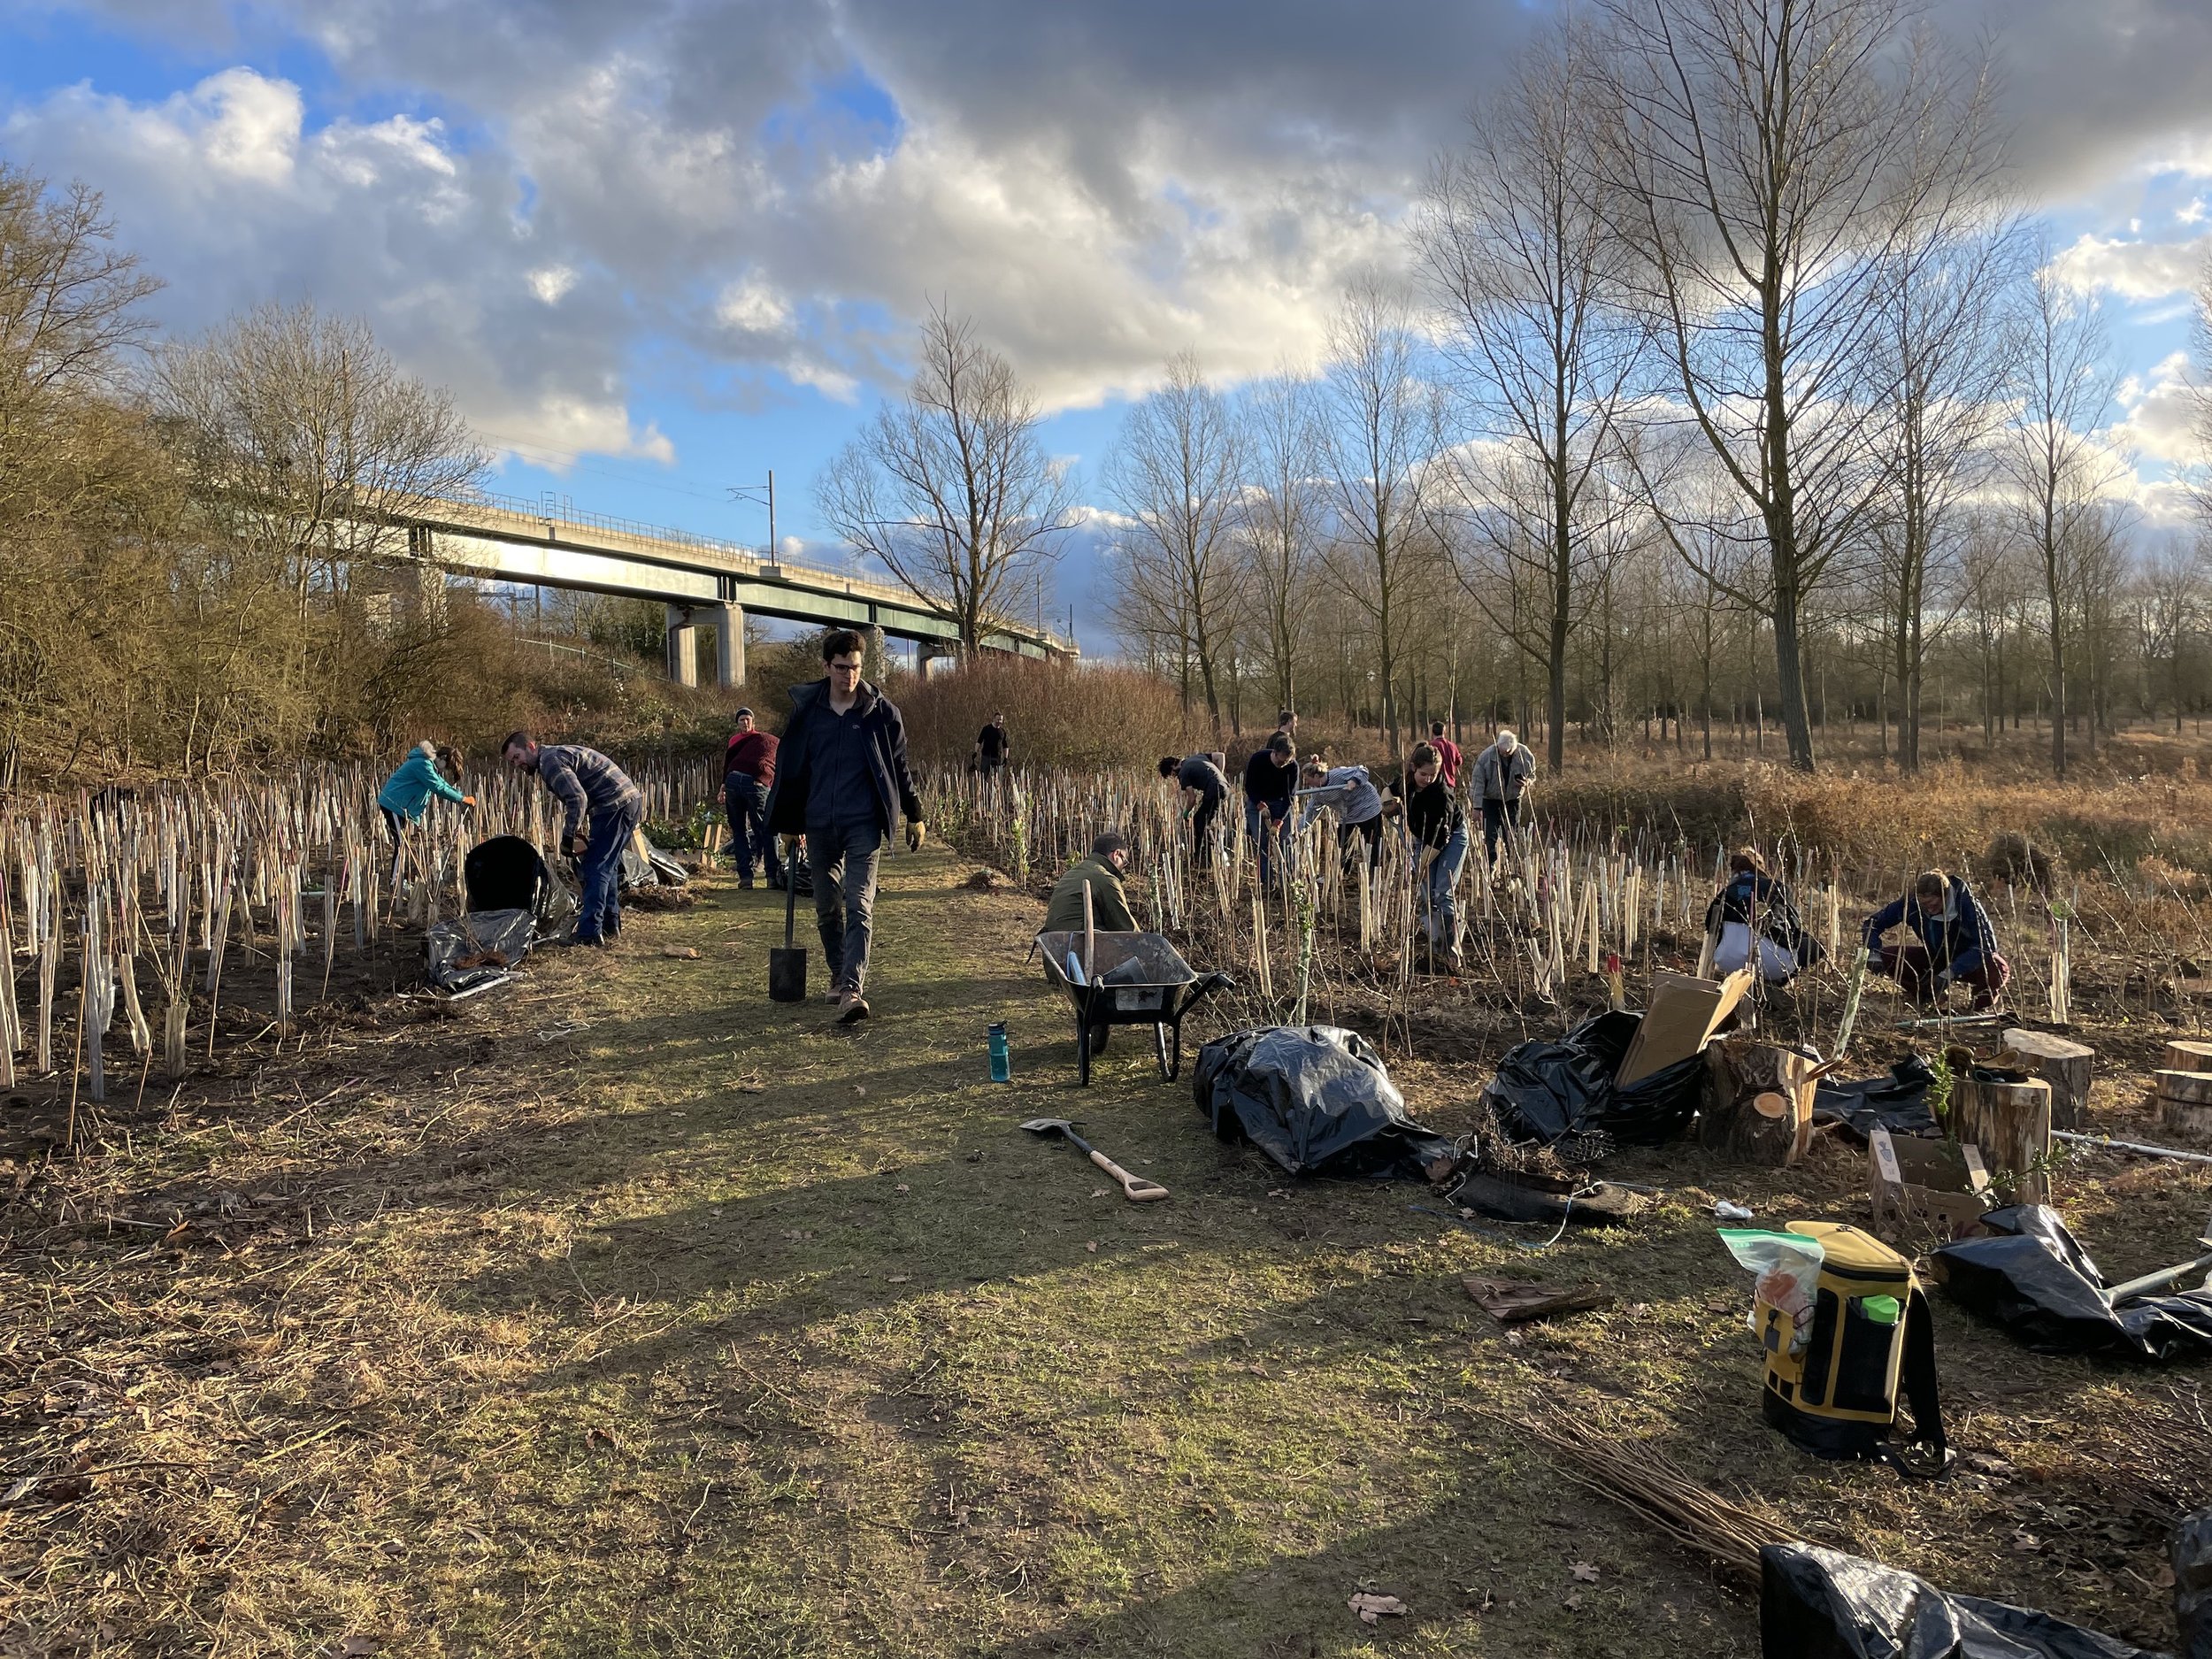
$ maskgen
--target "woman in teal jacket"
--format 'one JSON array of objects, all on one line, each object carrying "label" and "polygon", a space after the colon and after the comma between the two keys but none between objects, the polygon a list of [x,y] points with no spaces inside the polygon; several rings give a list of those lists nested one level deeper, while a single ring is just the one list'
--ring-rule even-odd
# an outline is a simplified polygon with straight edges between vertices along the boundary
[{"label": "woman in teal jacket", "polygon": [[426,739],[417,746],[382,786],[376,799],[392,840],[393,852],[391,887],[396,891],[404,858],[404,839],[407,830],[420,820],[429,800],[435,795],[472,810],[476,802],[449,780],[459,777],[463,757],[456,748],[441,749]]}]

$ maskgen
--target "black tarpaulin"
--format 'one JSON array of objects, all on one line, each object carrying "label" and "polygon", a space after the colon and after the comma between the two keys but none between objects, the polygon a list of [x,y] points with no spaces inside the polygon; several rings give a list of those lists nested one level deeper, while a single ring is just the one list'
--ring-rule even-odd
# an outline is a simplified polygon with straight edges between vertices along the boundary
[{"label": "black tarpaulin", "polygon": [[1849,1082],[1832,1082],[1824,1079],[1817,1086],[1813,1107],[1815,1121],[1843,1124],[1861,1142],[1870,1141],[1873,1127],[1886,1128],[1892,1135],[1935,1136],[1941,1132],[1924,1100],[1934,1074],[1916,1055],[1894,1064],[1887,1075]]},{"label": "black tarpaulin", "polygon": [[1613,1080],[1642,1018],[1631,1011],[1609,1011],[1575,1026],[1560,1038],[1525,1041],[1506,1053],[1482,1096],[1513,1136],[1547,1145],[1600,1132],[1621,1141],[1655,1146],[1681,1133],[1697,1110],[1706,1067],[1702,1055],[1691,1056],[1621,1088]]},{"label": "black tarpaulin", "polygon": [[534,918],[529,909],[470,913],[430,927],[425,934],[426,976],[433,987],[451,996],[506,976],[529,952],[534,935]]},{"label": "black tarpaulin", "polygon": [[1454,1156],[1453,1143],[1411,1121],[1379,1054],[1356,1033],[1328,1025],[1256,1027],[1220,1038],[1202,1048],[1194,1073],[1194,1097],[1217,1134],[1230,1140],[1241,1133],[1292,1174],[1417,1174],[1436,1159]]},{"label": "black tarpaulin", "polygon": [[1939,1591],[1919,1577],[1840,1552],[1803,1544],[1768,1545],[1762,1549],[1761,1629],[1763,1659],[2169,1659],[2162,1655],[2031,1609]]},{"label": "black tarpaulin", "polygon": [[2020,1205],[1992,1211],[1979,1224],[1990,1236],[1964,1239],[1938,1248],[1932,1258],[1935,1279],[1960,1305],[1998,1324],[2030,1349],[2051,1353],[2111,1352],[2154,1361],[2212,1354],[2212,1292],[2194,1290],[2134,1298],[2115,1310],[2102,1300],[2107,1282],[2055,1210],[2042,1205]]}]

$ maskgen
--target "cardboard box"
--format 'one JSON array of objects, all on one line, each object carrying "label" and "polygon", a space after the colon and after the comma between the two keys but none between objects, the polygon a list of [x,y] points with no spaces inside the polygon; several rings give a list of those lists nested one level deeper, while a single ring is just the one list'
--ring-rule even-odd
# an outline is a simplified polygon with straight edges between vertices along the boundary
[{"label": "cardboard box", "polygon": [[1877,1126],[1870,1137],[1870,1184],[1875,1233],[1892,1242],[1918,1243],[1932,1235],[1947,1240],[1968,1235],[1995,1200],[1978,1148],[1909,1136],[1893,1140],[1887,1129]]},{"label": "cardboard box", "polygon": [[1755,977],[1747,968],[1717,981],[1663,970],[1653,972],[1649,1004],[1616,1074],[1616,1085],[1625,1086],[1702,1052],[1715,1034],[1751,989]]}]

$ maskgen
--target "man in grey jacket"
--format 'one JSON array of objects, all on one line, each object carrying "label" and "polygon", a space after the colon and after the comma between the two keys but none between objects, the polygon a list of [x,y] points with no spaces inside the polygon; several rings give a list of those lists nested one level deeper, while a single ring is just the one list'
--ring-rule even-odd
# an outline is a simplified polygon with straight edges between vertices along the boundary
[{"label": "man in grey jacket", "polygon": [[1525,790],[1533,772],[1532,756],[1510,728],[1501,728],[1496,739],[1476,760],[1471,790],[1479,804],[1483,820],[1486,864],[1494,869],[1500,839],[1508,827],[1518,828]]},{"label": "man in grey jacket", "polygon": [[642,814],[642,797],[635,783],[608,757],[582,744],[538,744],[526,731],[516,731],[504,741],[502,753],[511,767],[536,775],[565,809],[560,846],[578,863],[583,895],[573,938],[580,946],[611,946],[620,933],[619,885],[622,850],[628,845]]}]

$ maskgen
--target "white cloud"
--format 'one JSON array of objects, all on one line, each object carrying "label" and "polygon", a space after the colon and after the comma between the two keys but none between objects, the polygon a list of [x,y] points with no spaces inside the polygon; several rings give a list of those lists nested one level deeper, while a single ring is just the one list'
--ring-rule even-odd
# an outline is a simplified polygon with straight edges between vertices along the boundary
[{"label": "white cloud", "polygon": [[2111,241],[2085,234],[2057,255],[2053,263],[2062,280],[2078,290],[2106,289],[2130,300],[2147,301],[2193,291],[2204,275],[2208,254],[2212,252],[2212,234],[2181,242]]},{"label": "white cloud", "polygon": [[299,88],[248,68],[227,68],[168,98],[140,104],[78,85],[12,111],[0,124],[0,140],[15,158],[54,178],[81,177],[102,188],[125,237],[169,283],[155,307],[166,327],[183,334],[262,301],[310,299],[326,310],[364,315],[411,371],[450,388],[466,414],[491,432],[569,453],[588,451],[672,461],[674,447],[656,429],[636,430],[618,387],[628,321],[617,297],[580,304],[578,266],[516,234],[511,213],[518,181],[511,157],[457,147],[441,121],[398,114],[376,122],[335,121],[311,132]]},{"label": "white cloud", "polygon": [[565,296],[573,288],[580,277],[573,267],[563,264],[535,269],[527,274],[530,288],[538,299],[548,306],[557,305]]},{"label": "white cloud", "polygon": [[2116,400],[2125,415],[2113,431],[2136,454],[2171,467],[2188,467],[2200,462],[2202,453],[2198,427],[2201,401],[2187,352],[2175,351],[2160,362],[2147,375],[2127,377],[2117,389]]},{"label": "white cloud", "polygon": [[716,319],[726,327],[750,334],[780,334],[789,329],[793,315],[789,302],[756,271],[725,287],[716,306]]}]

